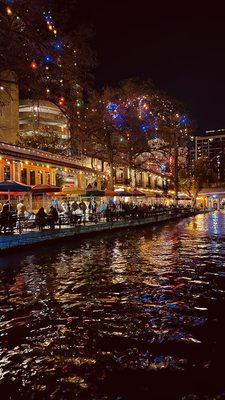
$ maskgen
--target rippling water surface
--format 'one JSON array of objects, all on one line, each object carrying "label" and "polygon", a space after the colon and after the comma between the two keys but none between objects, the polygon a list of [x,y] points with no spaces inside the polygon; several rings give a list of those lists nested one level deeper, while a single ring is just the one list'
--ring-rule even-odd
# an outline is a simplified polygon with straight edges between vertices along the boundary
[{"label": "rippling water surface", "polygon": [[82,399],[105,400],[148,399],[225,399],[224,363],[225,353],[225,214],[219,211],[209,214],[150,228],[126,231],[68,243],[44,248],[33,252],[7,256],[0,260],[0,399]]}]

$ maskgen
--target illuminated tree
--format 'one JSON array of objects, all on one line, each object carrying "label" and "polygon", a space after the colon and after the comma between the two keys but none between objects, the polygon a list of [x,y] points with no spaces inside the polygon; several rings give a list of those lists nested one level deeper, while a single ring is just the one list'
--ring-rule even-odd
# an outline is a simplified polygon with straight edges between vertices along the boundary
[{"label": "illuminated tree", "polygon": [[190,122],[181,105],[172,99],[156,90],[153,86],[151,81],[141,81],[133,79],[122,82],[119,88],[115,89],[106,88],[100,94],[94,93],[90,100],[88,105],[83,127],[85,133],[86,129],[86,142],[85,147],[87,153],[104,158],[109,162],[111,170],[111,182],[113,174],[113,167],[116,164],[124,165],[134,169],[141,167],[150,171],[154,168],[154,172],[170,172],[174,182],[176,197],[178,193],[178,172],[181,164],[180,149],[184,147],[189,135],[190,129]]},{"label": "illuminated tree", "polygon": [[[109,164],[109,172],[108,187],[113,191],[114,183],[114,170],[117,165],[123,165],[123,152],[121,151],[122,145],[121,140],[122,136],[119,135],[120,129],[113,122],[108,108],[110,103],[119,101],[120,91],[115,89],[106,88],[100,93],[94,92],[90,95],[86,110],[85,116],[80,127],[82,131],[83,143],[83,148],[84,154],[87,154],[93,158],[98,157]],[[110,98],[111,102],[108,102]],[[117,121],[119,125],[119,119]]]},{"label": "illuminated tree", "polygon": [[195,206],[197,196],[200,191],[205,186],[209,187],[211,183],[217,181],[217,174],[213,170],[210,165],[210,160],[207,158],[202,158],[197,160],[193,166],[189,170],[185,169],[182,169],[179,174],[180,182],[180,189],[185,192],[194,199],[194,204]]},{"label": "illuminated tree", "polygon": [[[63,18],[58,17],[60,10],[52,0],[41,0],[37,1],[31,0],[0,0],[0,72],[6,69],[11,69],[17,74],[21,98],[47,99],[58,105],[67,116],[73,144],[79,146],[75,140],[83,103],[83,94],[86,89],[93,63],[92,53],[89,49],[88,42],[90,35],[90,30],[77,27],[73,30],[65,30],[68,14],[65,7],[63,11]],[[54,14],[56,14],[57,22],[55,21]],[[4,89],[4,81],[1,85]]]},{"label": "illuminated tree", "polygon": [[53,153],[63,153],[65,154],[68,147],[68,141],[64,139],[60,139],[59,135],[55,132],[50,131],[46,131],[39,129],[39,130],[31,135],[25,135],[19,134],[18,137],[17,145],[28,148],[35,148],[39,149]]}]

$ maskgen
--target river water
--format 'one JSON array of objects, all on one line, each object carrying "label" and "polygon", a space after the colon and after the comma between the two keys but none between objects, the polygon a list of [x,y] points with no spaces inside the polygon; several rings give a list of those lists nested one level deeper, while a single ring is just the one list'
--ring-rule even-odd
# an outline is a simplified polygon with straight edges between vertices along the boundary
[{"label": "river water", "polygon": [[129,230],[52,246],[30,252],[22,252],[0,258],[0,398],[21,400],[64,399],[122,400],[133,399],[225,399],[224,361],[225,355],[225,212],[215,212],[157,226]]}]

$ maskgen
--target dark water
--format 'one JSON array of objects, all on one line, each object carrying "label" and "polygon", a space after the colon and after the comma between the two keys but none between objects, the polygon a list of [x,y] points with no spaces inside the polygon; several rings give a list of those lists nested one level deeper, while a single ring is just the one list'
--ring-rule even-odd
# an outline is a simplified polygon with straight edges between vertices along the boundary
[{"label": "dark water", "polygon": [[90,239],[83,239],[79,242],[43,248],[32,253],[23,253],[0,258],[0,399],[80,399],[107,400],[150,399],[225,399],[225,213],[215,212],[206,216],[201,215],[178,222],[152,228],[133,230]]}]

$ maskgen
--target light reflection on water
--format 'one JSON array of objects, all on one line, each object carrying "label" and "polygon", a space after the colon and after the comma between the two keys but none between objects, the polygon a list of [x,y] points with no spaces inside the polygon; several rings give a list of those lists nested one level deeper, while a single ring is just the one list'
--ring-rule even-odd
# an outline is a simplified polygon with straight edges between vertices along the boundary
[{"label": "light reflection on water", "polygon": [[0,387],[5,399],[93,399],[97,400],[156,399],[200,399],[225,398],[225,388],[223,376],[223,369],[225,326],[224,308],[225,304],[225,214],[220,211],[160,226],[120,232],[63,245],[58,248],[54,246],[18,256],[13,255],[0,259],[0,347],[1,351],[0,366]]}]

